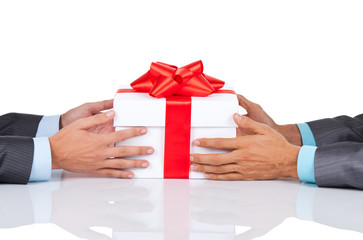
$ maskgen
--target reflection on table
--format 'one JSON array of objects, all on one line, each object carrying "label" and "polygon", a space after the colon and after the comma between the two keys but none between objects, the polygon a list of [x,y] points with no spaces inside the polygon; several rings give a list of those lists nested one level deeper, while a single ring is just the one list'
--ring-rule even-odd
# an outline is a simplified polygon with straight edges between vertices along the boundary
[{"label": "reflection on table", "polygon": [[[167,240],[184,239],[213,240],[250,239],[263,235],[278,225],[286,218],[293,217],[313,221],[338,228],[363,232],[363,191],[348,189],[319,188],[314,185],[306,184],[290,179],[284,179],[273,181],[236,181],[230,182],[199,180],[145,179],[113,179],[55,171],[50,182],[32,183],[25,185],[0,185],[0,228],[8,228],[37,223],[53,223],[81,238],[92,239],[110,239],[107,235],[92,230],[91,227],[104,227],[112,229],[111,239],[159,239]],[[236,235],[235,226],[251,227],[248,231]]]}]

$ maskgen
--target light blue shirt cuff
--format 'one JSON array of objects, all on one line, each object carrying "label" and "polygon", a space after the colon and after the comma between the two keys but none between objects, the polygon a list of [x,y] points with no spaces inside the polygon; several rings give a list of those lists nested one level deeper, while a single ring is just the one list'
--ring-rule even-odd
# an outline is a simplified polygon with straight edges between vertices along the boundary
[{"label": "light blue shirt cuff", "polygon": [[299,126],[298,127],[301,135],[302,140],[302,144],[305,145],[313,146],[317,146],[316,143],[314,136],[308,124],[306,123],[300,123],[295,125]]},{"label": "light blue shirt cuff", "polygon": [[52,162],[50,145],[49,141],[47,137],[40,137],[38,138],[33,138],[34,144],[34,152],[32,168],[30,176],[29,181],[46,181],[50,179],[51,175],[51,164]]},{"label": "light blue shirt cuff", "polygon": [[317,148],[318,147],[305,145],[301,147],[301,148],[298,155],[297,168],[298,176],[300,180],[306,182],[315,183],[314,165],[315,153]]},{"label": "light blue shirt cuff", "polygon": [[59,131],[59,127],[60,115],[55,115],[53,116],[43,116],[38,126],[36,137],[48,137],[52,136]]},{"label": "light blue shirt cuff", "polygon": [[51,136],[59,131],[59,127],[60,115],[56,115],[52,116],[44,116],[39,123],[36,135],[34,139],[33,138],[34,144],[34,150],[33,163],[30,176],[29,181],[46,181],[50,179],[51,171],[51,163],[52,161],[49,141],[47,137]]}]

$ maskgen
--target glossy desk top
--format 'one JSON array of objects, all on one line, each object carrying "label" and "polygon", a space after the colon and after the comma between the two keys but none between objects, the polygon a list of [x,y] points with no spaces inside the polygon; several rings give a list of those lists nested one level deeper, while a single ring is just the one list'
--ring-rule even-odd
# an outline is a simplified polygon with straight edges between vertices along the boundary
[{"label": "glossy desk top", "polygon": [[[161,239],[165,240],[184,239],[212,240],[231,239],[251,239],[265,234],[277,226],[285,219],[291,217],[312,221],[337,228],[363,232],[363,191],[348,189],[318,188],[314,185],[301,183],[292,179],[284,179],[272,181],[236,181],[230,182],[199,180],[127,179],[115,179],[76,174],[60,171],[54,171],[51,181],[24,185],[0,185],[0,228],[10,228],[37,223],[53,223],[80,238],[93,239]],[[109,236],[93,231],[94,227],[103,227],[111,229]],[[249,227],[245,232],[239,233],[235,230],[240,226]]]}]

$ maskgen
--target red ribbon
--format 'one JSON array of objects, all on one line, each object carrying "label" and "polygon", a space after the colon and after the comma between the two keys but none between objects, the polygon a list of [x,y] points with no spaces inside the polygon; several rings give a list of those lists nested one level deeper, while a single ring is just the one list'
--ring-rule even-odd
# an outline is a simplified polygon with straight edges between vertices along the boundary
[{"label": "red ribbon", "polygon": [[223,81],[207,75],[203,73],[203,66],[202,61],[197,61],[180,68],[175,66],[159,62],[155,62],[151,64],[149,71],[130,84],[133,89],[120,89],[117,93],[126,92],[148,92],[150,96],[158,98],[166,97],[166,103],[165,140],[164,153],[164,178],[189,178],[190,158],[190,141],[191,119],[191,96],[205,97],[215,92],[226,93],[234,93],[233,91],[227,90],[218,90],[224,86]]},{"label": "red ribbon", "polygon": [[159,62],[155,62],[151,64],[149,71],[133,82],[131,83],[131,87],[137,91],[144,92],[149,92],[150,96],[160,98],[174,95],[175,96],[195,96],[206,97],[224,86],[224,82],[220,80],[203,73],[203,66],[202,61],[197,61],[180,68],[175,66]]}]

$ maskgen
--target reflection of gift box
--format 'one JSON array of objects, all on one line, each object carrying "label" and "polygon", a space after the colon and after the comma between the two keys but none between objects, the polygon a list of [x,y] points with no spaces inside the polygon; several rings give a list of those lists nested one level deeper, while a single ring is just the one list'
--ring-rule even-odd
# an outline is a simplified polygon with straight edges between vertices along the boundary
[{"label": "reflection of gift box", "polygon": [[[194,217],[193,213],[204,210],[191,205],[191,192],[193,188],[203,187],[204,181],[192,180],[162,180],[154,179],[150,180],[140,179],[136,179],[132,187],[143,188],[148,190],[147,196],[135,196],[135,201],[140,201],[137,199],[142,198],[144,203],[149,208],[143,208],[142,204],[139,209],[145,209],[144,213],[141,211],[134,213],[122,213],[123,220],[134,224],[127,227],[122,226],[119,230],[113,230],[112,239],[117,240],[125,239],[142,240],[150,239],[157,240],[222,240],[229,240],[235,238],[235,226],[231,224],[222,225],[222,224],[217,225],[201,221]],[[219,215],[214,215],[210,213],[213,219],[218,218]]]},{"label": "reflection of gift box", "polygon": [[[189,172],[189,165],[190,153],[219,153],[224,152],[211,149],[202,148],[191,145],[192,141],[197,138],[211,138],[221,137],[226,138],[235,137],[236,133],[236,126],[232,117],[235,112],[238,112],[238,102],[235,93],[230,89],[226,88],[216,91],[211,87],[213,91],[205,93],[199,90],[197,85],[196,96],[192,95],[194,90],[191,90],[192,93],[180,91],[175,95],[168,93],[159,94],[160,90],[154,95],[151,89],[150,93],[145,91],[142,86],[139,91],[132,83],[133,89],[121,88],[116,95],[114,101],[114,109],[116,113],[114,124],[115,130],[118,130],[140,126],[144,126],[148,128],[148,132],[146,135],[137,137],[118,143],[117,146],[150,146],[154,147],[155,151],[152,155],[131,157],[134,159],[145,159],[150,162],[150,166],[146,169],[133,169],[136,178],[204,178],[202,173]],[[197,77],[193,77],[189,82],[197,81],[210,78],[213,81],[220,81],[200,73]],[[173,73],[174,78],[179,80],[188,78],[181,73],[180,79],[176,77],[179,70]],[[171,79],[171,85],[175,84],[179,86],[176,80]],[[147,74],[151,75],[155,75],[151,68]],[[188,96],[180,96],[177,94],[191,94]],[[145,75],[135,82],[145,79]],[[184,88],[189,91],[192,87],[188,87]],[[184,66],[180,72],[186,71]],[[166,88],[163,85],[161,92]],[[157,79],[162,79],[157,74]],[[190,66],[192,70],[196,66]],[[195,64],[202,64],[197,61]],[[158,84],[156,82],[153,89]],[[222,84],[217,88],[221,88]],[[156,97],[149,96],[156,95]]]}]

